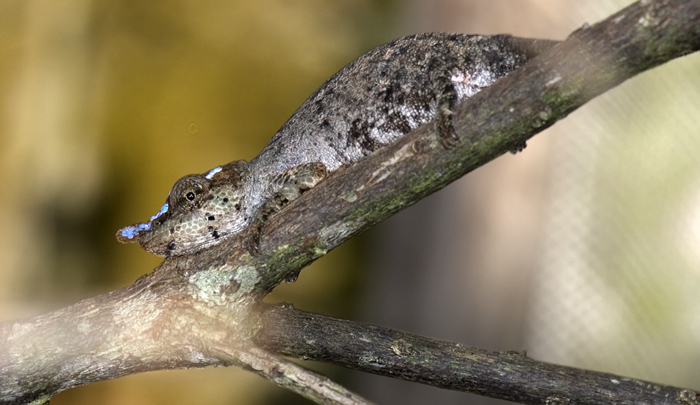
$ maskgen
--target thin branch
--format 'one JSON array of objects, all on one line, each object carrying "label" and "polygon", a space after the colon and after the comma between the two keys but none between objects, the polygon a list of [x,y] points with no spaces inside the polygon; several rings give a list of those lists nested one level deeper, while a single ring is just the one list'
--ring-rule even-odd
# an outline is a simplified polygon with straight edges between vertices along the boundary
[{"label": "thin branch", "polygon": [[454,343],[435,340],[404,332],[305,312],[282,306],[265,306],[262,312],[260,333],[254,338],[256,343],[268,350],[294,357],[324,362],[375,374],[453,390],[464,391],[526,404],[652,404],[666,404],[693,403],[687,398],[700,400],[700,396],[692,391],[609,374],[584,370],[536,361],[519,352],[493,352],[467,347]]},{"label": "thin branch", "polygon": [[235,365],[242,360],[246,364],[246,368],[279,385],[297,393],[320,404],[359,405],[368,405],[372,403],[353,393],[326,377],[313,372],[283,358],[256,348],[251,348],[245,351],[232,351],[228,345],[211,350],[221,359],[227,359]]},{"label": "thin branch", "polygon": [[[257,306],[263,297],[283,280],[294,278],[303,267],[356,234],[509,150],[520,149],[526,140],[602,92],[643,71],[700,48],[700,3],[696,0],[641,0],[599,24],[575,32],[570,38],[461,105],[455,110],[455,128],[464,141],[448,151],[441,146],[429,126],[423,127],[347,169],[338,171],[271,219],[263,231],[259,253],[252,256],[246,248],[246,234],[194,255],[169,258],[150,274],[125,289],[95,297],[42,316],[0,324],[0,403],[40,403],[59,391],[87,383],[145,371],[235,364],[251,368],[251,356],[258,352],[251,341],[255,325],[263,325]],[[542,387],[540,400],[557,401]],[[534,365],[522,369],[522,373],[534,372]],[[400,354],[409,347],[400,344],[396,348]],[[275,373],[263,373],[274,380]],[[491,395],[475,386],[473,390]]]}]

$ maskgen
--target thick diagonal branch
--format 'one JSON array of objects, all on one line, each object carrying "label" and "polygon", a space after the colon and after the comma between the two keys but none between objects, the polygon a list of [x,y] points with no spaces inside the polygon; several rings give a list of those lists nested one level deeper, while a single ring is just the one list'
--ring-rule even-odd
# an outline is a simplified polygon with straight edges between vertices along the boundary
[{"label": "thick diagonal branch", "polygon": [[350,167],[339,171],[291,205],[283,213],[272,218],[263,234],[263,251],[269,252],[273,264],[263,278],[268,281],[267,291],[295,273],[311,261],[358,233],[508,151],[521,149],[528,139],[550,126],[601,93],[638,74],[672,59],[700,49],[700,2],[693,0],[659,0],[638,2],[595,25],[576,31],[566,40],[458,106],[454,115],[456,131],[463,141],[454,148],[444,149],[434,134],[432,125],[426,125]]}]

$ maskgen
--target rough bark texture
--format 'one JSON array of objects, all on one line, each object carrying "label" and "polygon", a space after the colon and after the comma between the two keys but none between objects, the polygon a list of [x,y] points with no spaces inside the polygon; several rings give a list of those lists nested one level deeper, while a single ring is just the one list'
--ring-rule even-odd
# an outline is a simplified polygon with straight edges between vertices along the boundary
[{"label": "rough bark texture", "polygon": [[[696,0],[639,1],[601,23],[575,31],[567,40],[456,108],[455,127],[463,142],[444,150],[428,124],[350,168],[340,170],[271,219],[263,231],[258,253],[250,255],[244,235],[193,256],[166,259],[159,267],[130,286],[39,317],[0,323],[0,403],[42,403],[57,392],[83,384],[151,370],[236,364],[243,366],[322,403],[363,403],[361,399],[336,387],[318,390],[311,375],[290,366],[278,357],[279,367],[270,366],[271,356],[261,355],[252,338],[256,332],[258,345],[305,358],[315,358],[371,371],[381,364],[391,365],[391,376],[528,403],[700,403],[696,393],[597,373],[537,363],[518,354],[490,354],[374,327],[319,317],[303,322],[307,314],[257,307],[262,297],[285,279],[294,278],[304,266],[363,230],[509,150],[520,149],[526,140],[594,97],[637,74],[672,59],[700,49],[700,3]],[[313,345],[305,343],[313,329],[318,340],[329,335],[324,325],[335,328],[346,327],[371,336],[376,344],[355,339],[354,346],[337,347],[335,342]],[[464,370],[478,371],[485,376],[472,380]],[[284,326],[295,332],[282,339]],[[378,357],[370,360],[361,356],[366,351]]]},{"label": "rough bark texture", "polygon": [[608,374],[539,362],[527,357],[525,352],[491,352],[463,346],[457,343],[439,341],[400,331],[303,312],[287,307],[266,307],[263,312],[261,330],[254,340],[268,350],[294,357],[331,363],[362,371],[399,379],[418,382],[442,388],[469,392],[527,404],[661,404],[678,404],[682,398],[697,398],[695,392]]}]

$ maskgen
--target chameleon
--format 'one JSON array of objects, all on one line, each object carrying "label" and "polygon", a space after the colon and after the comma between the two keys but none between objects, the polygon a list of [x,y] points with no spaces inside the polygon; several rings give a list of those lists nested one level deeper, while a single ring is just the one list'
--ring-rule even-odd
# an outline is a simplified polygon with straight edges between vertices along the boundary
[{"label": "chameleon", "polygon": [[117,239],[123,243],[138,242],[145,250],[160,256],[172,256],[194,254],[217,244],[252,227],[260,226],[265,220],[338,169],[352,165],[377,150],[395,141],[419,126],[435,120],[435,130],[444,146],[449,147],[459,140],[452,124],[452,112],[455,105],[510,73],[544,50],[554,45],[556,41],[517,38],[509,35],[488,36],[444,33],[423,33],[399,38],[374,49],[348,64],[317,89],[282,126],[258,155],[249,162],[238,160],[203,173],[184,176],[175,183],[161,208],[149,221],[124,227],[117,232]]}]

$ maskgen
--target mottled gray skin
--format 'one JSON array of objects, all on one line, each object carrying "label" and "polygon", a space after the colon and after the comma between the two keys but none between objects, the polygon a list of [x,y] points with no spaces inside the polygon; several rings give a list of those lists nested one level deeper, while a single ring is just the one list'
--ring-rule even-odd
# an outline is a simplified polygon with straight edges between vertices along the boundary
[{"label": "mottled gray skin", "polygon": [[428,33],[405,37],[392,41],[365,54],[339,71],[310,96],[274,136],[258,156],[248,163],[237,161],[223,167],[221,171],[183,177],[175,184],[162,211],[149,222],[125,228],[116,235],[122,243],[137,241],[147,250],[161,256],[192,254],[209,247],[253,225],[260,226],[261,218],[275,212],[341,166],[349,166],[421,125],[436,119],[436,129],[444,144],[449,145],[457,140],[451,124],[452,109],[455,104],[473,95],[514,70],[554,42],[523,39],[506,36],[472,36],[460,34]]}]

